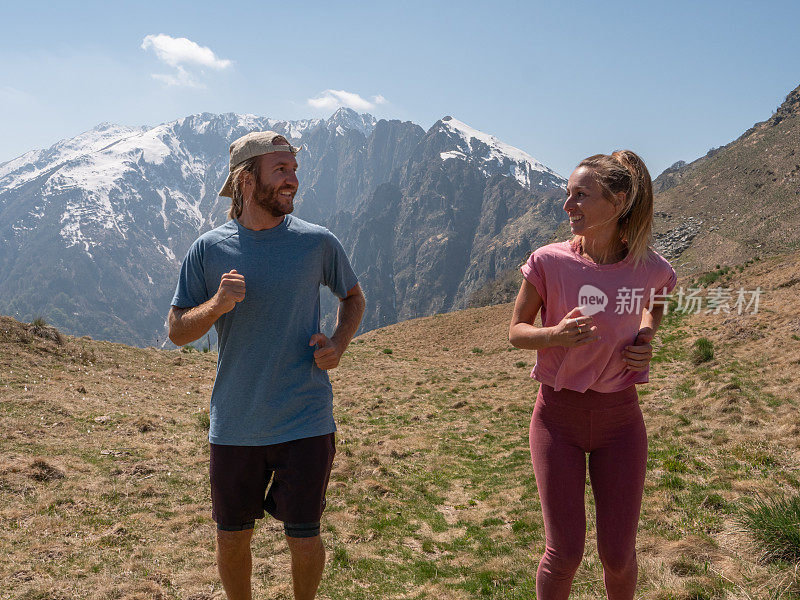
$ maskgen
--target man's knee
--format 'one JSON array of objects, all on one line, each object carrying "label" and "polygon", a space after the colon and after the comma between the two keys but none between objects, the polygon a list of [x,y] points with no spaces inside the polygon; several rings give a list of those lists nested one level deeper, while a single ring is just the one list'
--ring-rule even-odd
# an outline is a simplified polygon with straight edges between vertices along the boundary
[{"label": "man's knee", "polygon": [[222,529],[217,529],[217,547],[219,552],[223,554],[234,554],[250,550],[250,544],[253,534],[253,528],[248,529],[231,531]]},{"label": "man's knee", "polygon": [[287,534],[286,537],[289,548],[292,554],[296,556],[309,556],[318,554],[320,551],[324,551],[324,547],[320,535],[309,537],[292,537]]}]

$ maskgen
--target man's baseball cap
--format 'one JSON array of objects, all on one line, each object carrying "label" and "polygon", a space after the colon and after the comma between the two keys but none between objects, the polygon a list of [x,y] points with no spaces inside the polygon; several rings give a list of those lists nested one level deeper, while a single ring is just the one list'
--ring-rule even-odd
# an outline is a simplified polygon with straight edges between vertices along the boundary
[{"label": "man's baseball cap", "polygon": [[[273,144],[276,138],[286,139],[280,134],[273,131],[256,131],[247,134],[235,140],[230,146],[230,162],[229,169],[231,173],[237,165],[253,157],[268,153],[279,151],[290,151],[294,156],[302,147],[295,147],[288,144]],[[233,184],[230,172],[218,196],[233,197]]]}]

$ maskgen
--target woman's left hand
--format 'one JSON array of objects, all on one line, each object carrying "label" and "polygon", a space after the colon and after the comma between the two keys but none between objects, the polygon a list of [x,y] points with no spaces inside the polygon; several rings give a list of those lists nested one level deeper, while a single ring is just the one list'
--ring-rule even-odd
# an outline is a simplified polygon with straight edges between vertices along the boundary
[{"label": "woman's left hand", "polygon": [[642,327],[639,331],[633,345],[627,345],[623,351],[623,358],[629,370],[634,371],[645,371],[648,367],[650,361],[652,357],[652,347],[650,343],[655,333],[650,327]]}]

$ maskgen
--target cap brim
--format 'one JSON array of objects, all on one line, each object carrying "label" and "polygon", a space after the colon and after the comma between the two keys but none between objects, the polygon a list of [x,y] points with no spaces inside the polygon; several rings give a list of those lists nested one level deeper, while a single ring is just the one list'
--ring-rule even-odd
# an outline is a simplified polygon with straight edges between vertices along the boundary
[{"label": "cap brim", "polygon": [[232,179],[231,174],[229,174],[223,186],[218,195],[220,196],[232,198],[233,194],[233,190]]}]

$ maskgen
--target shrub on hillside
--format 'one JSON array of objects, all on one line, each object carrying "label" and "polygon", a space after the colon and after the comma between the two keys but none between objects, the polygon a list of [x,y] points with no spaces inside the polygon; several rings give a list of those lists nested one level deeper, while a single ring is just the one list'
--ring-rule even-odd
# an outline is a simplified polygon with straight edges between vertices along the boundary
[{"label": "shrub on hillside", "polygon": [[30,333],[38,337],[50,340],[60,345],[62,345],[64,341],[63,337],[59,331],[55,327],[48,325],[46,320],[40,316],[32,320],[30,324]]},{"label": "shrub on hillside", "polygon": [[715,270],[700,275],[698,279],[698,283],[703,286],[708,285],[714,283],[722,277],[728,275],[731,271],[732,267],[728,266],[720,268],[720,265],[717,265]]},{"label": "shrub on hillside", "polygon": [[761,552],[762,559],[769,562],[780,561],[800,562],[800,495],[787,496],[777,495],[756,495],[751,505],[745,506],[741,511],[740,522],[751,534]]},{"label": "shrub on hillside", "polygon": [[691,356],[692,362],[697,365],[712,360],[714,357],[714,351],[713,342],[707,338],[701,337],[694,342],[692,355]]}]

